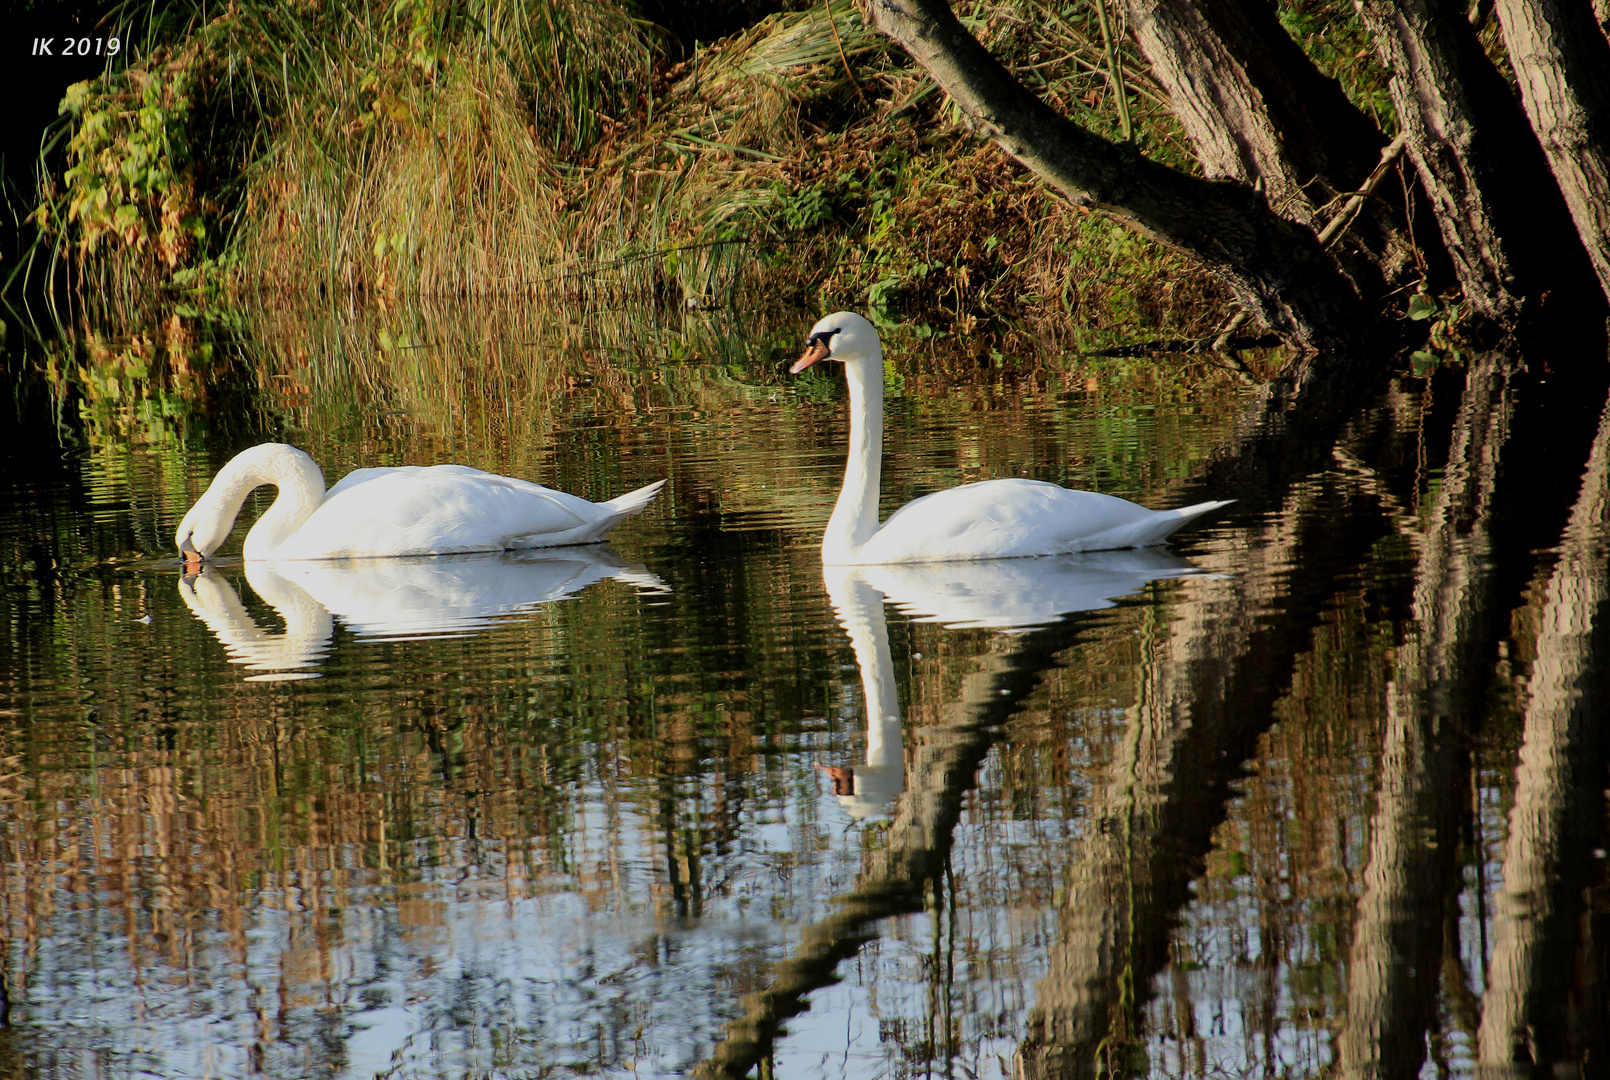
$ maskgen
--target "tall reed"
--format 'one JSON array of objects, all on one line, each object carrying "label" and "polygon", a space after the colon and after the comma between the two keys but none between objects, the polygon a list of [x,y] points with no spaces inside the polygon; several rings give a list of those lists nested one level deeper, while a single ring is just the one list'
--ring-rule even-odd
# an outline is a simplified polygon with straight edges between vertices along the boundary
[{"label": "tall reed", "polygon": [[[730,291],[756,258],[751,242],[775,248],[781,238],[768,231],[769,212],[780,197],[781,162],[800,145],[797,114],[802,96],[830,89],[811,69],[845,47],[865,51],[869,35],[849,4],[776,17],[698,58],[696,68],[649,102],[653,37],[615,7],[567,0],[533,3],[490,2],[473,10],[415,4],[406,36],[390,15],[376,21],[347,15],[334,44],[302,34],[291,40],[305,84],[287,94],[268,149],[247,172],[238,228],[229,241],[229,280],[236,289],[327,287],[389,295],[487,295],[513,292],[593,306],[643,298],[699,303]],[[262,21],[261,40],[286,39]]]}]

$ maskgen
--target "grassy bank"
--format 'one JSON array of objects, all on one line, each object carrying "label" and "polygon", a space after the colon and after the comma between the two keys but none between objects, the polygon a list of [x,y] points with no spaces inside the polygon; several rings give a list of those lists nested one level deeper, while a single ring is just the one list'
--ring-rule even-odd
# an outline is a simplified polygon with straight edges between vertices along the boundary
[{"label": "grassy bank", "polygon": [[[939,332],[993,319],[1059,336],[1075,325],[1098,338],[1138,330],[1184,337],[1208,333],[1221,316],[1222,295],[1195,267],[1047,194],[998,151],[961,132],[930,80],[868,28],[850,0],[773,13],[714,43],[689,48],[624,4],[567,0],[400,0],[380,6],[234,4],[209,17],[169,18],[168,43],[112,79],[77,85],[69,95],[72,165],[50,190],[39,213],[50,243],[69,256],[80,292],[138,300],[158,289],[233,298],[336,293],[387,303],[419,297],[516,295],[573,311],[633,304],[706,307],[779,299],[827,308],[847,305]],[[1189,155],[1135,58],[1120,57],[1114,84],[1091,9],[1052,10],[1025,1],[961,6],[985,42],[1069,115],[1117,136],[1127,124],[1146,153],[1184,165]]]}]

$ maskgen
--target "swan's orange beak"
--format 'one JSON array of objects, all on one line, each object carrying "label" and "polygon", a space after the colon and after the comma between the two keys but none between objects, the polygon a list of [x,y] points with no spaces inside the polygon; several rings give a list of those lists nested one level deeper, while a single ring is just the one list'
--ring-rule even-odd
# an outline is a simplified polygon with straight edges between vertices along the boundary
[{"label": "swan's orange beak", "polygon": [[790,374],[797,374],[828,356],[830,351],[826,343],[817,339],[813,339],[804,353],[790,368]]},{"label": "swan's orange beak", "polygon": [[203,556],[193,545],[191,538],[188,534],[180,545],[184,570],[187,575],[199,572],[203,561]]}]

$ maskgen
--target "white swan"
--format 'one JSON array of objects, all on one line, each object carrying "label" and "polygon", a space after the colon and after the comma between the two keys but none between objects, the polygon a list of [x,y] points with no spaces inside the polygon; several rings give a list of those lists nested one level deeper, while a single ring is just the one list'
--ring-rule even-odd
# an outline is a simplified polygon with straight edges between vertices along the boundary
[{"label": "white swan", "polygon": [[1005,558],[1141,547],[1159,544],[1189,520],[1228,504],[1226,500],[1206,502],[1174,510],[1153,511],[1114,496],[1074,490],[1039,481],[1003,479],[973,483],[918,498],[895,512],[879,529],[878,521],[883,423],[883,369],[881,344],[873,325],[859,315],[843,311],[823,318],[810,331],[807,350],[791,369],[795,374],[824,359],[845,364],[850,398],[850,434],[845,481],[822,540],[822,559],[828,566]]},{"label": "white swan", "polygon": [[278,497],[247,533],[243,551],[245,560],[297,560],[486,552],[597,543],[620,521],[641,511],[663,486],[663,480],[600,504],[531,483],[459,465],[356,469],[326,493],[322,471],[305,452],[285,444],[265,443],[242,452],[225,465],[178,526],[174,540],[189,564],[213,553],[227,537],[249,491],[266,484],[278,486]]}]

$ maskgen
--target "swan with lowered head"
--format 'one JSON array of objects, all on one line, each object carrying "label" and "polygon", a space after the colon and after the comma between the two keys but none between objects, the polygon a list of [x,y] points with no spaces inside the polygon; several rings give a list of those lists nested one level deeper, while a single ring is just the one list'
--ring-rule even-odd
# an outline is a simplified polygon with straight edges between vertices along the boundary
[{"label": "swan with lowered head", "polygon": [[1069,489],[1045,482],[1013,478],[972,483],[920,497],[895,512],[880,528],[878,524],[883,425],[883,363],[880,339],[871,323],[855,313],[841,312],[822,318],[809,332],[807,350],[790,370],[795,374],[825,359],[845,365],[850,401],[850,432],[845,481],[821,542],[824,565],[850,565],[1006,558],[1142,547],[1160,544],[1180,526],[1228,503],[1216,500],[1178,509],[1155,511],[1113,496]]},{"label": "swan with lowered head", "polygon": [[248,493],[265,484],[279,488],[277,498],[246,535],[243,551],[246,560],[295,560],[430,555],[553,547],[601,542],[617,523],[642,511],[664,485],[663,480],[600,504],[535,484],[458,465],[356,469],[326,493],[322,471],[307,453],[288,445],[268,442],[242,452],[225,465],[178,526],[174,540],[190,565],[214,552],[227,537]]}]

